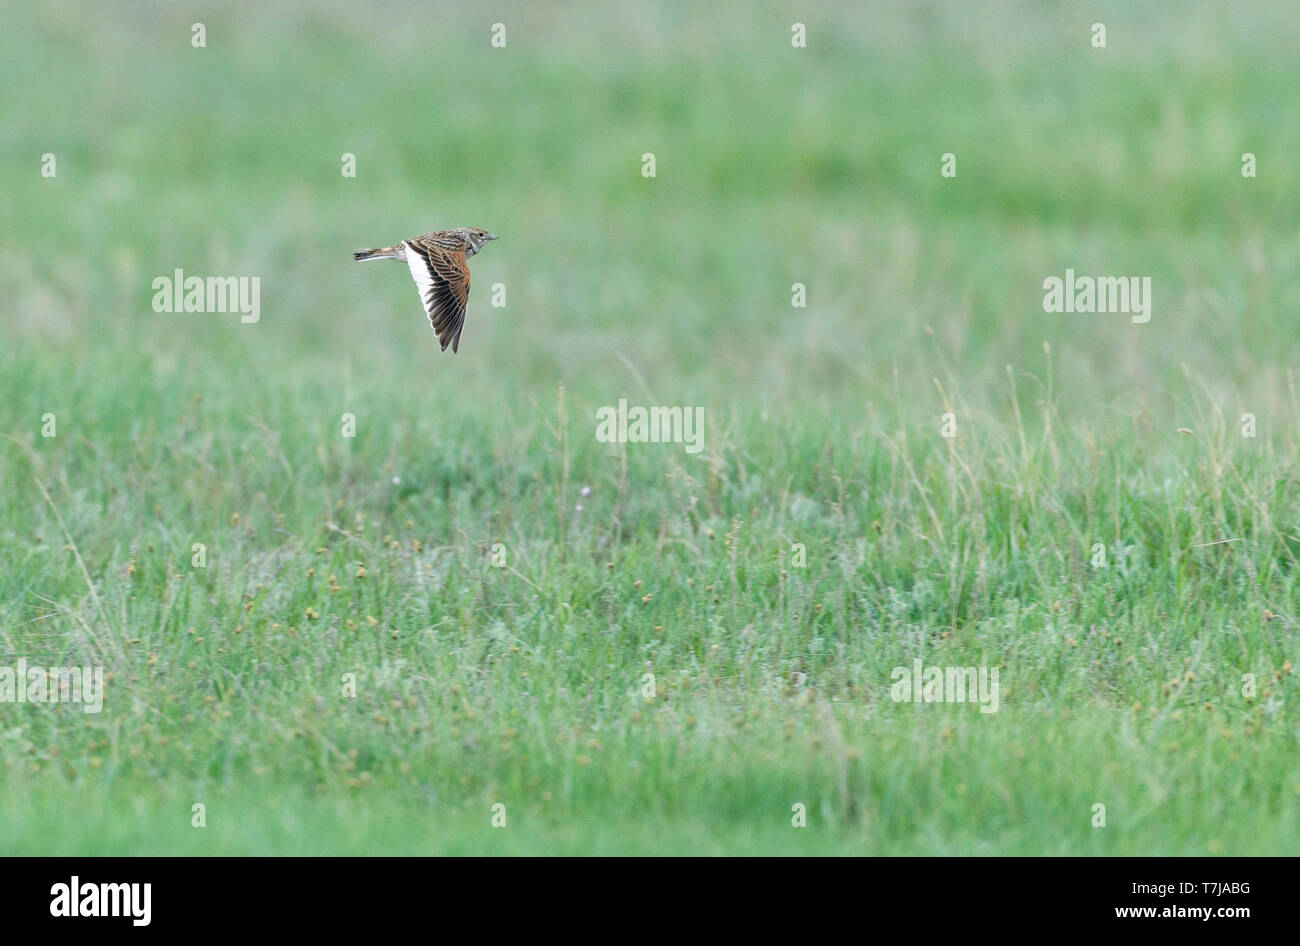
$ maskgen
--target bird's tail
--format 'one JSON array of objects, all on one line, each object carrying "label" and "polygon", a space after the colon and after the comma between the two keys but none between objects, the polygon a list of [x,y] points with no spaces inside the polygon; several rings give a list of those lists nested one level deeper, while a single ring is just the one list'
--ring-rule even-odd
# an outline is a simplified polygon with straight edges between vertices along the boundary
[{"label": "bird's tail", "polygon": [[354,261],[363,261],[375,259],[387,259],[391,258],[396,259],[402,258],[399,252],[402,248],[400,244],[394,246],[379,248],[361,250],[354,252]]}]

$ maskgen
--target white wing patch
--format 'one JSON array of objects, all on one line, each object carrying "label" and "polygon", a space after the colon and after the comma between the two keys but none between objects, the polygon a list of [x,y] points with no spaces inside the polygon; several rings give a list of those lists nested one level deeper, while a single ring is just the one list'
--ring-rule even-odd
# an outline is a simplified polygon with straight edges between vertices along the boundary
[{"label": "white wing patch", "polygon": [[408,242],[404,242],[405,258],[420,295],[421,302],[427,317],[432,318],[432,308],[434,280],[424,256],[417,250],[411,247]]}]

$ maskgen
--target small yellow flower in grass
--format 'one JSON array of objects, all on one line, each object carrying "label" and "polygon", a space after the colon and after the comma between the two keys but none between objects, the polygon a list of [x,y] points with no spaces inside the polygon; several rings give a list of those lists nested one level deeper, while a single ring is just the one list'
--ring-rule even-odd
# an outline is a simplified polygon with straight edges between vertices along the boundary
[{"label": "small yellow flower in grass", "polygon": [[662,626],[656,625],[653,629],[655,634],[662,634]]},{"label": "small yellow flower in grass", "polygon": [[126,571],[128,577],[134,577],[136,573],[136,568],[134,562],[129,562]]},{"label": "small yellow flower in grass", "polygon": [[277,632],[281,630],[281,626],[278,622],[272,624],[271,627],[272,630]]},{"label": "small yellow flower in grass", "polygon": [[237,512],[232,515],[232,525],[238,525],[240,521],[240,514]]},{"label": "small yellow flower in grass", "polygon": [[308,607],[305,612],[305,616],[310,620],[316,620],[319,616],[318,612],[312,607]]},{"label": "small yellow flower in grass", "polygon": [[642,604],[648,604],[652,599],[652,594],[647,594],[642,597]]},{"label": "small yellow flower in grass", "polygon": [[310,578],[314,577],[316,571],[314,567],[309,567],[306,572],[306,577]]},{"label": "small yellow flower in grass", "polygon": [[372,628],[378,625],[378,620],[372,616],[368,616],[367,621]]},{"label": "small yellow flower in grass", "polygon": [[366,567],[363,565],[359,565],[357,571],[356,578],[361,579],[366,578],[367,574]]},{"label": "small yellow flower in grass", "polygon": [[707,532],[708,539],[713,540],[715,537],[714,529],[710,528]]},{"label": "small yellow flower in grass", "polygon": [[687,581],[688,587],[694,587],[694,582],[693,578],[687,578]]},{"label": "small yellow flower in grass", "polygon": [[641,580],[636,580],[634,583],[634,589],[640,589],[643,584]]}]

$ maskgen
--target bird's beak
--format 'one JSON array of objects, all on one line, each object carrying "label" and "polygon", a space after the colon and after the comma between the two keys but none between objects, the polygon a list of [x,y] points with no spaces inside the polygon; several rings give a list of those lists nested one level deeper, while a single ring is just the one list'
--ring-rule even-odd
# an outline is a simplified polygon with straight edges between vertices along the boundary
[{"label": "bird's beak", "polygon": [[486,240],[489,241],[500,239],[497,235],[490,233],[486,234]]}]

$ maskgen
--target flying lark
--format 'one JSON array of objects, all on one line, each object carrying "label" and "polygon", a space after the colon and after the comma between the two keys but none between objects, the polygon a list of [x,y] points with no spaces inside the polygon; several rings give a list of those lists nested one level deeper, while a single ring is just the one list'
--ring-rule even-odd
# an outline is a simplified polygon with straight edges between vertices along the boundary
[{"label": "flying lark", "polygon": [[418,288],[422,303],[444,351],[450,343],[455,354],[464,324],[471,276],[466,260],[497,236],[479,228],[457,228],[432,233],[406,240],[392,246],[354,252],[354,260],[394,259],[406,262]]}]

